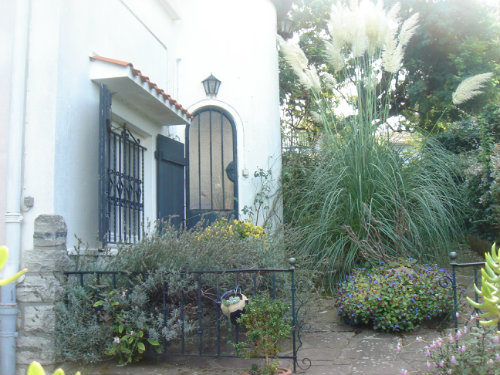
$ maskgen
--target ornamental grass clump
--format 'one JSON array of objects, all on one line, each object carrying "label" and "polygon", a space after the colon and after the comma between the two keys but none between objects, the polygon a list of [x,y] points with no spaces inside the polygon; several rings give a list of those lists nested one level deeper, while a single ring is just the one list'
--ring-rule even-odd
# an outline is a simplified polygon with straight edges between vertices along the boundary
[{"label": "ornamental grass clump", "polygon": [[355,268],[350,276],[344,282],[340,284],[335,302],[339,314],[349,325],[368,325],[375,329],[389,332],[408,331],[415,329],[424,321],[445,315],[452,307],[453,300],[450,287],[445,285],[446,279],[451,276],[444,270],[439,268],[435,265],[420,265],[411,260],[397,264],[381,264],[377,267],[369,268]]},{"label": "ornamental grass clump", "polygon": [[[354,266],[365,263],[376,264],[379,260],[390,261],[402,257],[412,257],[426,263],[446,262],[448,250],[460,236],[460,226],[462,221],[460,192],[456,183],[459,169],[452,155],[437,145],[424,138],[405,150],[391,142],[390,128],[391,92],[400,71],[406,47],[417,27],[418,15],[414,14],[404,21],[397,16],[399,5],[384,10],[382,2],[353,1],[332,6],[329,28],[330,35],[324,46],[328,65],[319,74],[296,43],[280,40],[281,51],[304,86],[311,90],[316,108],[316,117],[323,130],[318,147],[313,150],[315,164],[295,181],[293,208],[288,206],[286,211],[292,223],[302,229],[302,240],[298,247],[303,255],[322,276],[318,281],[328,290],[333,292],[337,283],[350,273]],[[340,116],[329,91],[352,106],[352,116]]]}]

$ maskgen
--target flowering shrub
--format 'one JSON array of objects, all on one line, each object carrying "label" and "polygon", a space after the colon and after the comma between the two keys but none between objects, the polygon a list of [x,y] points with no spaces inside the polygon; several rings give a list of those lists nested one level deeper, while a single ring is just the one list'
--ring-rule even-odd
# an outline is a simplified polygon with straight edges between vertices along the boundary
[{"label": "flowering shrub", "polygon": [[147,324],[152,317],[147,315],[140,319],[130,319],[130,314],[126,314],[126,310],[134,309],[133,303],[129,300],[128,291],[124,290],[120,294],[114,291],[109,292],[104,299],[97,301],[93,306],[98,309],[103,318],[109,319],[114,338],[105,351],[105,354],[111,356],[119,356],[119,364],[127,364],[141,360],[146,349],[146,344],[149,344],[156,352],[160,353],[161,349],[157,339],[148,337],[148,328]]},{"label": "flowering shrub", "polygon": [[[106,353],[115,350],[117,358],[125,346],[129,350],[139,341],[153,350],[180,338],[182,331],[187,335],[197,326],[199,301],[196,280],[192,274],[180,272],[187,270],[207,270],[249,268],[286,268],[286,251],[296,237],[291,230],[269,232],[259,237],[250,235],[246,241],[239,238],[239,228],[253,228],[248,225],[237,225],[226,220],[225,230],[232,226],[232,235],[216,236],[216,230],[209,230],[214,235],[207,235],[201,224],[193,229],[179,230],[169,224],[161,225],[161,231],[151,230],[138,244],[118,246],[116,255],[96,258],[81,256],[75,260],[76,270],[122,271],[113,281],[113,277],[87,278],[83,287],[75,277],[70,278],[60,302],[56,305],[56,348],[61,360],[92,363],[102,360]],[[201,300],[204,317],[209,321],[215,321],[216,283],[222,288],[234,288],[234,274],[219,275],[208,274],[203,277]],[[263,276],[255,279],[258,290],[263,291],[272,287],[272,278]],[[237,278],[240,285],[254,286],[254,278],[249,272]],[[141,356],[142,345],[137,344],[134,355]],[[285,282],[286,275],[277,275],[276,283]],[[184,323],[180,319],[182,297],[184,306]],[[148,338],[157,340],[161,345],[152,345]],[[100,300],[104,301],[101,306],[92,307]],[[168,313],[166,322],[163,314],[165,307]],[[126,298],[122,298],[122,292],[127,289]],[[125,352],[122,362],[127,360]],[[112,294],[107,294],[112,290],[116,291]]]},{"label": "flowering shrub", "polygon": [[339,314],[350,325],[364,324],[371,325],[375,330],[392,331],[406,331],[415,329],[425,320],[440,316],[451,309],[452,301],[451,288],[447,288],[439,283],[449,276],[445,271],[436,266],[420,265],[411,260],[395,265],[382,263],[377,267],[371,269],[363,268],[355,268],[353,272],[343,283],[339,284],[338,294],[334,305],[338,308]]},{"label": "flowering shrub", "polygon": [[[427,363],[428,374],[439,374],[446,375],[451,374],[464,375],[468,374],[481,375],[500,375],[500,334],[495,331],[492,327],[474,326],[472,323],[479,318],[479,314],[474,314],[470,319],[462,330],[458,330],[455,334],[451,333],[445,338],[439,337],[424,347],[425,356],[428,358]],[[416,337],[417,342],[425,342],[421,337]],[[405,370],[401,370],[402,375]]]},{"label": "flowering shrub", "polygon": [[222,218],[206,228],[199,237],[200,240],[207,237],[221,237],[226,238],[235,236],[241,239],[253,238],[254,239],[265,239],[266,235],[263,228],[260,226],[255,225],[250,221],[240,221],[235,219],[229,222],[226,218]]}]

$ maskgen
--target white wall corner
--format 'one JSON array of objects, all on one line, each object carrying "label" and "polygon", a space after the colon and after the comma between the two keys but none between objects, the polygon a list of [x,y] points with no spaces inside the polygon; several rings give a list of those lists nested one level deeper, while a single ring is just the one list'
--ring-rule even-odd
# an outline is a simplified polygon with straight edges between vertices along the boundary
[{"label": "white wall corner", "polygon": [[165,10],[170,18],[174,21],[177,21],[181,19],[178,9],[177,1],[175,0],[158,0],[158,1],[162,6]]}]

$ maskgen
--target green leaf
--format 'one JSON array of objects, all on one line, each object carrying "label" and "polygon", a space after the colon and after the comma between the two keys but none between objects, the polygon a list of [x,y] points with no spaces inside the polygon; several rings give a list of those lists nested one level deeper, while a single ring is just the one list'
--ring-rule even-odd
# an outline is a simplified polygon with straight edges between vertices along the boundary
[{"label": "green leaf", "polygon": [[158,340],[152,338],[148,338],[147,340],[149,344],[154,346],[158,346],[159,344]]},{"label": "green leaf", "polygon": [[143,353],[145,350],[145,345],[141,342],[140,341],[137,345],[139,353]]}]

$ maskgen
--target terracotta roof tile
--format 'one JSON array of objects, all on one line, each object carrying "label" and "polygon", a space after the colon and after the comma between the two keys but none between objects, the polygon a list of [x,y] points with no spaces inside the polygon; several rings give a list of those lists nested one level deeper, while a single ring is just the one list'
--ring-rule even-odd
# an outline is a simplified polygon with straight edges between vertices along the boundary
[{"label": "terracotta roof tile", "polygon": [[149,88],[154,90],[166,100],[168,100],[170,104],[174,106],[189,118],[191,119],[195,117],[187,111],[182,105],[175,100],[162,89],[159,88],[156,83],[151,82],[149,78],[141,73],[141,71],[135,68],[131,62],[128,62],[96,55],[92,55],[91,59],[98,60],[110,63],[121,66],[130,66],[133,75],[139,78],[142,83],[147,83]]}]

